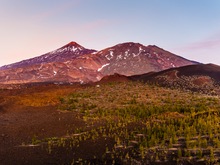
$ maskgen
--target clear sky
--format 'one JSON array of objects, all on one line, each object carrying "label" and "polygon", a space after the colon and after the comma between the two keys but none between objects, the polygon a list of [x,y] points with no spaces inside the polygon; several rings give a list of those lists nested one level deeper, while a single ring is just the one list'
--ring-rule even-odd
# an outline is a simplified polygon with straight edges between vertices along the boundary
[{"label": "clear sky", "polygon": [[86,48],[91,48],[99,50],[124,42],[137,42],[146,45],[156,45],[164,49],[189,59],[205,63],[214,63],[220,65],[220,0],[0,0],[0,65],[4,65],[40,55],[61,47],[71,41],[75,41]]}]

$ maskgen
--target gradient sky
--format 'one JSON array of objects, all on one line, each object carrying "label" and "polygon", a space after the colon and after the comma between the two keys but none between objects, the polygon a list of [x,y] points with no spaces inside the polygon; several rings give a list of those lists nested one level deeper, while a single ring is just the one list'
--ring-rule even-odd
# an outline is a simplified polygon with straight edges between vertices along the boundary
[{"label": "gradient sky", "polygon": [[91,48],[99,50],[124,42],[137,42],[146,45],[156,45],[164,49],[189,59],[205,63],[214,63],[220,65],[220,0],[0,0],[0,65],[4,65],[40,55],[61,47],[71,41],[75,41],[86,48]]}]

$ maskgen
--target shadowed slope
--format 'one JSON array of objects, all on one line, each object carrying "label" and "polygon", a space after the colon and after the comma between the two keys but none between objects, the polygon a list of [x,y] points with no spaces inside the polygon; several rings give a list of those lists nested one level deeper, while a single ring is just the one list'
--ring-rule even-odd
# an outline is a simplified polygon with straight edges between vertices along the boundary
[{"label": "shadowed slope", "polygon": [[176,87],[184,89],[190,89],[190,90],[203,92],[205,93],[220,94],[220,66],[212,64],[197,64],[199,65],[182,66],[184,67],[174,68],[155,73],[151,73],[147,74],[133,76],[129,77],[133,80],[138,80],[146,82],[150,82],[157,83],[164,86],[172,87]]}]

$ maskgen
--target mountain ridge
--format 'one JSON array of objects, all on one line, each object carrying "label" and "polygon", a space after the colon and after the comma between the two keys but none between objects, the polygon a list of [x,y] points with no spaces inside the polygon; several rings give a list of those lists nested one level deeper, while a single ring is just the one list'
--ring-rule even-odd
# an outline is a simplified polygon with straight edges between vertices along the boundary
[{"label": "mountain ridge", "polygon": [[[128,76],[136,74],[140,74],[152,71],[158,71],[173,67],[180,66],[182,66],[192,64],[197,64],[198,62],[191,61],[184,58],[180,56],[176,55],[157,46],[153,45],[145,46],[139,43],[129,42],[125,42],[127,43],[118,44],[114,46],[106,48],[100,51],[93,53],[93,56],[98,56],[101,60],[102,58],[102,66],[99,71],[100,71],[105,75],[111,75],[115,73],[117,73]],[[145,61],[143,68],[140,71],[140,66],[136,65],[137,64]],[[133,71],[129,70],[129,74],[126,66],[134,66]],[[119,72],[114,72],[118,66],[117,67],[117,63],[121,68],[122,66],[127,69],[125,70],[124,70],[120,68],[116,70]],[[139,72],[136,71],[139,70]],[[168,61],[170,60],[171,62]]]},{"label": "mountain ridge", "polygon": [[73,41],[58,49],[34,58],[24,60],[20,62],[4,66],[0,68],[0,83],[6,84],[42,82],[78,82],[82,83],[95,82],[101,80],[101,78],[107,75],[111,75],[116,73],[128,76],[147,73],[147,72],[160,71],[170,68],[188,65],[197,64],[196,62],[191,61],[160,48],[154,45],[145,46],[139,43],[129,42],[118,44],[98,51],[86,48]]},{"label": "mountain ridge", "polygon": [[65,61],[67,60],[76,58],[81,55],[85,54],[89,54],[95,52],[96,52],[96,50],[90,49],[85,48],[77,43],[77,42],[72,41],[67,44],[55,50],[49,52],[42,55],[27,59],[24,60],[0,67],[0,70],[5,69],[22,67],[26,67],[26,66],[38,64],[50,62],[58,62]]}]

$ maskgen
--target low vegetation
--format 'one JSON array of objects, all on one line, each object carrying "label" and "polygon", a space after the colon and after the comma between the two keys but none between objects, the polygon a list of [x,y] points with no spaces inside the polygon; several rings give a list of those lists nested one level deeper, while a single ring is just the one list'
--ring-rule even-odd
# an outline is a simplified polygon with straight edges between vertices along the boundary
[{"label": "low vegetation", "polygon": [[[169,89],[137,82],[125,82],[123,83],[110,83],[93,86],[86,86],[65,97],[59,97],[59,102],[58,109],[64,112],[74,113],[85,122],[86,127],[81,127],[72,132],[68,132],[68,134],[62,137],[49,137],[46,139],[40,139],[33,138],[33,143],[42,144],[47,150],[50,155],[60,147],[74,153],[70,163],[88,164],[92,162],[95,164],[147,164],[156,163],[161,164],[170,162],[182,164],[187,163],[201,164],[202,163],[216,163],[220,161],[220,98],[217,96],[211,96]],[[84,148],[83,151],[84,155],[79,155],[80,148]],[[93,150],[88,149],[93,146]],[[93,151],[96,147],[97,151]]]}]

